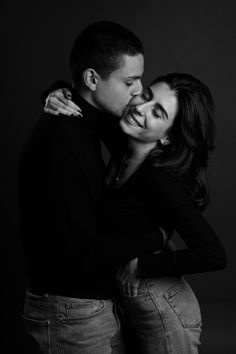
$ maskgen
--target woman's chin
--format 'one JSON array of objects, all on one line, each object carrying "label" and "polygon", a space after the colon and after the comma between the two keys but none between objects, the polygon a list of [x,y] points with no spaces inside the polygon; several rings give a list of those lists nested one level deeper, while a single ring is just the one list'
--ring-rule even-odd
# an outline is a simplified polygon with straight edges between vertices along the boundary
[{"label": "woman's chin", "polygon": [[132,137],[132,127],[130,127],[126,120],[122,118],[120,121],[120,126],[122,130],[125,134],[130,136],[131,135]]}]

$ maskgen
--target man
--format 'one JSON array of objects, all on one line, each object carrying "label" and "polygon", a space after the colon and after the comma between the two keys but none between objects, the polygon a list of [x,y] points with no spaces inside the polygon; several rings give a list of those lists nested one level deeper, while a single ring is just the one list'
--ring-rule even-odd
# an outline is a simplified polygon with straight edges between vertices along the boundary
[{"label": "man", "polygon": [[34,129],[23,149],[19,166],[19,200],[23,246],[28,266],[29,278],[29,289],[25,296],[24,319],[28,334],[32,337],[41,353],[86,353],[102,354],[111,353],[124,353],[124,343],[121,335],[114,294],[114,268],[144,253],[154,251],[159,247],[157,233],[135,238],[112,238],[112,229],[110,237],[98,233],[98,218],[101,199],[106,188],[105,181],[105,168],[101,155],[101,138],[110,149],[117,149],[117,141],[110,135],[115,124],[112,116],[120,117],[130,100],[142,90],[141,78],[144,64],[142,43],[133,33],[117,24],[109,22],[100,22],[88,26],[78,37],[73,46],[70,59],[72,77],[73,99],[83,112],[83,118],[66,119],[65,115],[57,118],[47,115],[43,115]]}]

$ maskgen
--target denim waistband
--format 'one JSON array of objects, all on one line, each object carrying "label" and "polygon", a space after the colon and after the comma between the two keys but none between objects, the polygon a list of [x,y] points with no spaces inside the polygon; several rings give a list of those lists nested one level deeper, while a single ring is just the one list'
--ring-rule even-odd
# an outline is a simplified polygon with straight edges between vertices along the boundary
[{"label": "denim waistband", "polygon": [[46,293],[42,294],[36,294],[31,291],[31,289],[27,289],[26,292],[26,299],[30,301],[31,300],[35,302],[41,302],[50,304],[51,302],[52,304],[59,303],[66,303],[71,302],[75,303],[76,302],[78,303],[85,300],[91,301],[95,301],[104,300],[102,301],[112,300],[110,299],[88,298],[81,298],[65,296],[56,295],[44,292]]}]

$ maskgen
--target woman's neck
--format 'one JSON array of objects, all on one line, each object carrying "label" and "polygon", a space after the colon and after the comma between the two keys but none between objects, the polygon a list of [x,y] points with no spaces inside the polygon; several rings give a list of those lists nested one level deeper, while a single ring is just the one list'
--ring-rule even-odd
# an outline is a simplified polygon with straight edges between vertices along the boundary
[{"label": "woman's neck", "polygon": [[156,145],[156,142],[148,143],[141,142],[137,140],[129,138],[128,143],[129,152],[128,153],[129,158],[133,160],[144,160],[150,152],[150,151],[154,149]]}]

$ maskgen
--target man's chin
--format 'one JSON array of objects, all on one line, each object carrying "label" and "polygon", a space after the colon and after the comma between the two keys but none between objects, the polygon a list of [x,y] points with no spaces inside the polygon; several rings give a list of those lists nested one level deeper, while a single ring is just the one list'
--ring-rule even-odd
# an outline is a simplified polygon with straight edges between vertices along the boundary
[{"label": "man's chin", "polygon": [[122,112],[116,111],[111,111],[110,114],[118,120],[120,120],[121,119],[123,115],[123,110]]}]

